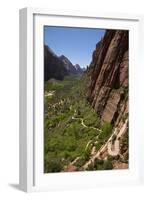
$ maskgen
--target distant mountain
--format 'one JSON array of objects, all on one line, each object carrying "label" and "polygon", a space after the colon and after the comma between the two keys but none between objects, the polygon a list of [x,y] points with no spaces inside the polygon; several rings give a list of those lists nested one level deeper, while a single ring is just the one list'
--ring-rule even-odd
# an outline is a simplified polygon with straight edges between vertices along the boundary
[{"label": "distant mountain", "polygon": [[59,59],[59,58],[48,46],[44,45],[44,80],[46,81],[50,79],[50,78],[54,78],[59,80],[63,80],[64,76],[69,75],[69,73],[67,69],[61,59]]},{"label": "distant mountain", "polygon": [[73,65],[69,59],[63,55],[62,54],[59,58],[62,60],[66,68],[70,74],[79,74],[83,73],[83,71],[79,64]]},{"label": "distant mountain", "polygon": [[68,58],[63,55],[62,54],[59,58],[61,61],[62,59],[62,63],[63,62],[65,67],[70,74],[77,74],[77,71],[75,67]]},{"label": "distant mountain", "polygon": [[79,64],[75,64],[75,66],[74,66],[76,69],[77,73],[79,73],[79,74],[84,72],[84,69],[80,67],[80,65]]},{"label": "distant mountain", "polygon": [[62,55],[58,57],[53,51],[51,48],[46,45],[44,45],[44,80],[46,81],[50,79],[50,78],[54,78],[59,80],[63,80],[64,76],[74,74],[82,74],[84,71],[80,66],[79,64],[73,65],[69,59],[66,56]]}]

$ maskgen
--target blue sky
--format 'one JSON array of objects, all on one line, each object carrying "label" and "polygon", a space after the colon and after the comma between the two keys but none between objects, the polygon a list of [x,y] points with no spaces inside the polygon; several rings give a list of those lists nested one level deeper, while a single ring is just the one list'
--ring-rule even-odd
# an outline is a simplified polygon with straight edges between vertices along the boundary
[{"label": "blue sky", "polygon": [[44,29],[44,43],[47,45],[59,56],[63,54],[64,55],[74,64],[79,64],[81,67],[85,67],[90,64],[92,58],[92,54],[95,48],[96,44],[103,36],[105,32],[105,30],[101,29],[78,28],[57,27],[45,26]]}]

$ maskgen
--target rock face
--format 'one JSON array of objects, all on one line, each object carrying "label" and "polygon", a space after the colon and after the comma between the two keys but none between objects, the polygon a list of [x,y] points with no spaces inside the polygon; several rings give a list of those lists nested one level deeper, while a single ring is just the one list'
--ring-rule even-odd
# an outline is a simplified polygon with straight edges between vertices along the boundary
[{"label": "rock face", "polygon": [[128,116],[128,69],[129,65],[128,50],[128,31],[120,30],[107,30],[103,38],[96,46],[93,56],[92,61],[88,69],[88,74],[89,80],[87,98],[102,120],[119,126],[120,121]]}]

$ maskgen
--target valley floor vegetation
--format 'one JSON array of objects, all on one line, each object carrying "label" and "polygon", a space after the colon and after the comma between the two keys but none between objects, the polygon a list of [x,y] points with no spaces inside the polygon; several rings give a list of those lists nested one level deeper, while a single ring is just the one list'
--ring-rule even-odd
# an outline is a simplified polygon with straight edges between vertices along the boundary
[{"label": "valley floor vegetation", "polygon": [[[44,91],[44,172],[47,173],[53,172],[76,171],[80,171],[84,169],[82,167],[90,158],[93,145],[97,151],[98,151],[102,145],[106,142],[112,133],[112,125],[109,123],[105,123],[101,124],[99,119],[96,113],[92,107],[86,99],[86,91],[85,87],[86,83],[86,76],[71,75],[65,77],[62,81],[54,79],[51,79],[45,82]],[[87,170],[104,170],[113,168],[111,156],[107,161],[102,161],[97,159],[94,166],[89,166]],[[71,163],[75,163],[73,169],[69,167]]]}]

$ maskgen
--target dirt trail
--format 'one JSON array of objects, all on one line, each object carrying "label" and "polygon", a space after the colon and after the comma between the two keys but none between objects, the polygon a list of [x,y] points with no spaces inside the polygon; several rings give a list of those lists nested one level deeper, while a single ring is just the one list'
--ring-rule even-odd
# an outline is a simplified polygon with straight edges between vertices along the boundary
[{"label": "dirt trail", "polygon": [[53,91],[51,91],[45,92],[44,96],[47,97],[53,96],[55,93],[54,89]]},{"label": "dirt trail", "polygon": [[78,119],[76,120],[80,119],[81,121],[81,125],[86,128],[89,128],[94,129],[100,132],[102,131],[102,130],[95,127],[89,126],[88,126],[84,123],[84,119],[82,118],[80,118],[72,116],[72,119],[76,119],[74,120]]},{"label": "dirt trail", "polygon": [[120,143],[119,139],[125,132],[127,128],[128,120],[127,118],[123,126],[117,135],[116,139],[114,143],[114,150],[112,150],[112,139],[114,135],[115,137],[116,133],[117,130],[115,129],[113,133],[108,140],[99,150],[93,157],[92,155],[92,158],[87,162],[86,163],[83,167],[83,169],[86,169],[87,168],[89,164],[93,163],[95,159],[100,157],[100,154],[106,150],[107,147],[108,149],[108,143],[109,145],[108,154],[114,156],[118,155],[118,154],[120,150]]},{"label": "dirt trail", "polygon": [[[90,128],[98,131],[98,135],[96,137],[98,138],[99,135],[102,130],[95,127],[89,126],[88,126],[84,123],[84,119],[82,118],[80,118],[72,116],[72,119],[75,120],[81,120],[81,125],[86,128]],[[77,157],[77,158],[73,160],[70,164],[70,165],[74,165],[80,158],[81,157]],[[92,140],[89,140],[87,144],[86,143],[85,151],[87,149],[90,144],[91,144]],[[76,109],[75,112],[76,114]]]},{"label": "dirt trail", "polygon": [[119,140],[121,136],[125,133],[127,128],[128,120],[126,120],[123,126],[119,132],[114,143],[114,145],[112,141],[111,140],[108,144],[108,151],[109,155],[113,156],[117,156],[119,154],[120,148],[120,140]]},{"label": "dirt trail", "polygon": [[81,158],[79,157],[75,158],[70,164],[71,165],[73,165]]}]

